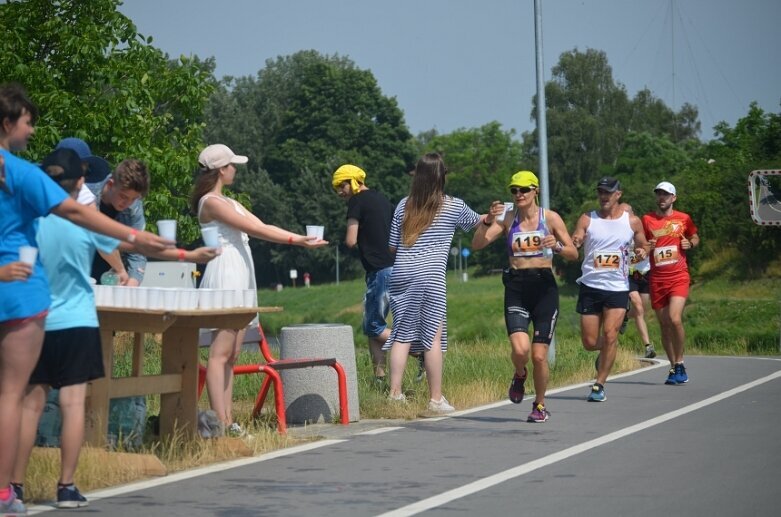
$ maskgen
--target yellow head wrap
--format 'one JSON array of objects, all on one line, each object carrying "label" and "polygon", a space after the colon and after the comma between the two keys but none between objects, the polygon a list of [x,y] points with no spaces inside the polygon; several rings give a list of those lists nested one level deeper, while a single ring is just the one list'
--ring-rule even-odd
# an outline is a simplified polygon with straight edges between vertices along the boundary
[{"label": "yellow head wrap", "polygon": [[518,187],[534,187],[539,188],[539,181],[537,177],[533,172],[524,170],[526,171],[519,171],[513,175],[508,186],[509,187],[517,186]]},{"label": "yellow head wrap", "polygon": [[332,183],[334,189],[338,189],[343,182],[349,180],[350,182],[353,194],[357,194],[360,189],[360,185],[363,184],[367,174],[360,168],[354,165],[346,164],[338,168],[333,174]]}]

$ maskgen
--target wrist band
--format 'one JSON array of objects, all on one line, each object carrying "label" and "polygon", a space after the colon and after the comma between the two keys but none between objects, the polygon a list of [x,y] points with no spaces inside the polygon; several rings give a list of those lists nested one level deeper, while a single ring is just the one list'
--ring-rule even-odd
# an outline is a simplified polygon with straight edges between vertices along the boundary
[{"label": "wrist band", "polygon": [[178,260],[180,261],[184,261],[185,259],[185,250],[180,248],[178,250],[177,248],[178,254]]},{"label": "wrist band", "polygon": [[289,236],[288,240],[288,244],[291,245],[293,244],[293,236]]},{"label": "wrist band", "polygon": [[564,246],[563,245],[560,241],[557,241],[557,242],[553,249],[553,253],[557,254],[561,253],[562,250]]},{"label": "wrist band", "polygon": [[130,243],[131,243],[135,242],[136,238],[137,233],[138,235],[138,230],[134,229],[131,229],[131,231],[127,238],[127,242]]},{"label": "wrist band", "polygon": [[493,222],[488,222],[487,219],[484,219],[483,222],[484,225],[489,227],[492,226]]}]

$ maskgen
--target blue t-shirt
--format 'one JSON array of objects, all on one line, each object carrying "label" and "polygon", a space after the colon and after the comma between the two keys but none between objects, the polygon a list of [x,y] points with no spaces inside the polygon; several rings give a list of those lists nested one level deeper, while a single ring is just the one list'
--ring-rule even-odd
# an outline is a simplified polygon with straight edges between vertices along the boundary
[{"label": "blue t-shirt", "polygon": [[93,291],[89,281],[89,274],[96,249],[109,254],[119,245],[119,240],[89,231],[51,213],[50,215],[40,220],[37,235],[39,246],[39,255],[49,280],[51,291],[51,304],[45,326],[46,331],[80,327],[99,327]]},{"label": "blue t-shirt", "polygon": [[[35,235],[36,219],[47,215],[67,198],[66,192],[35,165],[17,157],[6,150],[0,149],[5,162],[5,181],[8,192],[0,188],[0,266],[19,260],[18,247],[25,245],[37,247]],[[34,266],[32,275],[25,281],[0,282],[0,322],[33,316],[47,309],[50,303],[50,294],[47,279],[40,261],[40,254]]]}]

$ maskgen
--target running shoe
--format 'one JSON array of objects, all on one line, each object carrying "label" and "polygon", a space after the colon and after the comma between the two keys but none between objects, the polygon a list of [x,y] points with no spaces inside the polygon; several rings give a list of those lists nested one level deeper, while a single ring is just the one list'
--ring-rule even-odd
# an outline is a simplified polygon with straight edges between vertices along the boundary
[{"label": "running shoe", "polygon": [[606,401],[606,396],[605,391],[603,386],[597,383],[591,386],[591,390],[587,398],[587,401],[592,402],[602,402]]},{"label": "running shoe", "polygon": [[246,435],[246,431],[236,422],[233,422],[226,430],[226,435],[230,437],[242,437]]},{"label": "running shoe", "polygon": [[676,369],[671,367],[668,373],[668,376],[665,382],[666,385],[676,385],[679,383],[677,382]]},{"label": "running shoe", "polygon": [[532,411],[527,418],[527,422],[542,423],[546,422],[550,417],[550,413],[543,404],[538,403],[534,402]]},{"label": "running shoe", "polygon": [[0,515],[22,515],[26,514],[26,508],[22,501],[16,498],[14,492],[12,492],[8,500],[0,500]]},{"label": "running shoe", "polygon": [[57,508],[77,508],[89,506],[88,500],[81,494],[76,486],[72,484],[64,486],[58,484],[57,489]]},{"label": "running shoe", "polygon": [[24,491],[23,484],[17,483],[13,483],[12,481],[11,486],[14,491],[15,495],[18,500],[23,502],[24,500]]},{"label": "running shoe", "polygon": [[683,363],[676,364],[674,369],[675,373],[675,379],[678,384],[686,384],[689,380],[685,367]]},{"label": "running shoe", "polygon": [[523,375],[519,377],[517,373],[515,373],[511,382],[508,392],[508,396],[511,401],[516,404],[521,403],[524,397],[525,393],[525,388],[524,384],[527,377],[527,370],[525,366],[523,370]]},{"label": "running shoe", "polygon": [[450,413],[456,410],[454,407],[448,403],[448,402],[443,395],[440,400],[436,401],[432,399],[429,400],[428,410],[432,412],[439,413]]},{"label": "running shoe", "polygon": [[657,354],[656,353],[653,345],[648,343],[645,347],[645,353],[644,358],[648,358],[650,359],[655,358]]},{"label": "running shoe", "polygon": [[402,393],[397,394],[399,395],[394,395],[390,394],[388,398],[390,401],[397,402],[405,402],[407,401],[406,396]]}]

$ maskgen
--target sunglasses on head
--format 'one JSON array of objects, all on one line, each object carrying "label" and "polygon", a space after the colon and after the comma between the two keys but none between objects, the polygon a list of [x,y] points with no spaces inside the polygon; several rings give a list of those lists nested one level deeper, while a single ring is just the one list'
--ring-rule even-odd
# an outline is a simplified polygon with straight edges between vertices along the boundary
[{"label": "sunglasses on head", "polygon": [[522,194],[526,194],[532,191],[536,190],[536,187],[511,187],[510,190],[511,194],[516,195],[520,193]]}]

